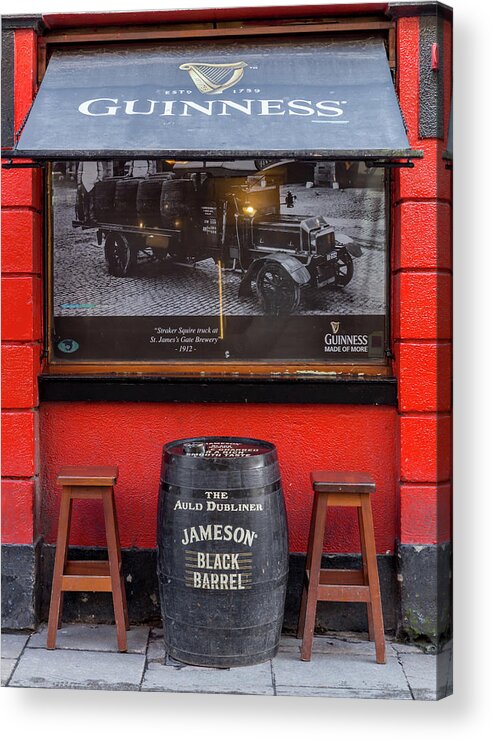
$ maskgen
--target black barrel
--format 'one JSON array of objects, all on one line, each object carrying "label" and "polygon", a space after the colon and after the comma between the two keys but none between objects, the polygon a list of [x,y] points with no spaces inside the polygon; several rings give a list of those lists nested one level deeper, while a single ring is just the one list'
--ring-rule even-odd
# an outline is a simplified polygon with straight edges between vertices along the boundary
[{"label": "black barrel", "polygon": [[180,233],[180,246],[175,250],[177,257],[184,258],[196,254],[197,248],[197,239],[198,213],[197,196],[193,182],[189,179],[178,179],[163,183],[161,193],[160,204],[161,224],[164,229],[178,229]]},{"label": "black barrel", "polygon": [[114,220],[114,205],[116,185],[120,178],[115,177],[101,180],[95,184],[94,191],[94,208],[96,220],[103,223],[108,223]]},{"label": "black barrel", "polygon": [[163,183],[161,192],[160,203],[161,222],[164,228],[180,228],[187,225],[194,217],[197,206],[197,195],[192,181],[185,179],[176,179]]},{"label": "black barrel", "polygon": [[226,667],[249,665],[266,661],[276,655],[282,627],[288,572],[288,539],[286,515],[276,449],[273,444],[261,440],[242,438],[204,437],[170,442],[164,446],[159,499],[157,533],[158,574],[165,643],[168,653],[177,660],[199,666]]},{"label": "black barrel", "polygon": [[145,227],[157,227],[161,226],[160,204],[162,187],[163,183],[171,180],[175,177],[172,172],[147,177],[139,183],[136,200],[136,205],[139,222],[142,222]]},{"label": "black barrel", "polygon": [[119,223],[131,225],[136,225],[138,221],[136,204],[137,194],[137,190],[142,178],[127,177],[118,180],[116,184],[114,201],[115,223]]}]

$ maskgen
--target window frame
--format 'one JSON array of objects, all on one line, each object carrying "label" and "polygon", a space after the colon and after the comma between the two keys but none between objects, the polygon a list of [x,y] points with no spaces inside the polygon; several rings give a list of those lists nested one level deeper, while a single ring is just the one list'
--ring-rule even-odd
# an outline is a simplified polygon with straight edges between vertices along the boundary
[{"label": "window frame", "polygon": [[286,378],[295,377],[346,375],[386,376],[391,375],[389,365],[389,348],[391,336],[390,272],[391,256],[391,239],[390,200],[391,186],[389,170],[385,170],[384,186],[385,192],[386,244],[385,267],[385,355],[382,359],[359,363],[351,362],[340,363],[303,360],[295,361],[275,361],[247,360],[231,363],[227,361],[216,362],[203,360],[195,361],[184,359],[180,362],[174,361],[144,362],[140,360],[99,362],[90,360],[82,361],[63,360],[54,355],[54,263],[55,249],[53,225],[52,168],[51,162],[46,169],[47,260],[46,271],[46,302],[47,308],[46,323],[47,327],[45,353],[47,360],[45,374],[87,375],[148,375],[178,378],[231,377]]}]

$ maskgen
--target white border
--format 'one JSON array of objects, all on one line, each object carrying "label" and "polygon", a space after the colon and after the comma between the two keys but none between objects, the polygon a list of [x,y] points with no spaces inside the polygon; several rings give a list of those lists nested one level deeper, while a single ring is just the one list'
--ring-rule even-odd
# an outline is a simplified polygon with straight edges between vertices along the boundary
[{"label": "white border", "polygon": [[[247,697],[195,695],[23,690],[5,689],[0,692],[3,728],[9,736],[76,740],[102,737],[139,739],[153,736],[161,738],[248,738],[310,738],[314,733],[331,738],[393,738],[400,740],[487,737],[486,726],[490,726],[490,633],[491,601],[485,592],[490,591],[491,529],[491,379],[491,263],[492,237],[490,173],[492,169],[490,90],[491,1],[487,0],[450,0],[454,8],[455,202],[455,520],[455,696],[439,703]],[[95,10],[134,10],[139,6],[135,0],[16,0],[8,10],[17,14]],[[253,0],[238,2],[183,0],[143,0],[144,9],[227,7],[275,4]],[[286,0],[281,5],[297,4]],[[325,4],[310,0],[310,4]]]}]

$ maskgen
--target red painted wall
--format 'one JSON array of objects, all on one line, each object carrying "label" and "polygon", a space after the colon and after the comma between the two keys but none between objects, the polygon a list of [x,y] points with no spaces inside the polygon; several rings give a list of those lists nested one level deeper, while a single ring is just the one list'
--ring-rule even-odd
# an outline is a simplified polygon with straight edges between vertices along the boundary
[{"label": "red painted wall", "polygon": [[[397,90],[412,149],[424,150],[424,158],[416,162],[413,169],[403,170],[395,176],[393,192],[392,307],[395,365],[399,386],[400,483],[400,541],[406,544],[434,544],[451,540],[451,477],[452,269],[452,176],[441,157],[447,145],[445,139],[419,139],[419,17],[403,17],[397,21]],[[440,72],[444,85],[444,133],[448,130],[452,82],[452,29],[449,21],[443,21],[443,47],[440,51]]]},{"label": "red painted wall", "polygon": [[[40,368],[42,329],[42,282],[41,267],[42,183],[40,170],[2,170],[2,475],[2,544],[32,544],[37,538],[39,499],[39,456],[37,376]],[[35,88],[37,49],[37,37],[33,30],[21,29],[15,32],[14,45],[14,121],[17,130],[31,104]]]},{"label": "red painted wall", "polygon": [[[373,506],[377,547],[379,552],[393,551],[397,527],[397,508],[395,490],[397,475],[397,415],[395,409],[385,407],[293,405],[253,405],[209,404],[205,405],[130,403],[53,403],[41,405],[42,467],[42,524],[48,542],[55,542],[59,492],[55,484],[56,472],[62,464],[118,464],[120,471],[116,497],[123,547],[155,547],[156,510],[162,447],[163,442],[187,436],[230,435],[260,437],[277,444],[287,505],[291,551],[306,551],[312,495],[310,491],[309,474],[312,469],[357,469],[369,471],[377,482],[377,491],[373,498]],[[96,502],[80,501],[72,523],[72,542],[81,545],[104,545],[103,518]],[[327,550],[353,552],[359,549],[355,513],[333,508],[325,544]]]}]

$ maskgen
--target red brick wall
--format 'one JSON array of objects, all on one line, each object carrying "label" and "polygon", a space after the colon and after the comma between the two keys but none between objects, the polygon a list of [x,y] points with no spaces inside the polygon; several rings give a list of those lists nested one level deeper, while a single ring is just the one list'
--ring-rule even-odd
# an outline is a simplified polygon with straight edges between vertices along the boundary
[{"label": "red brick wall", "polygon": [[[42,254],[42,181],[40,171],[31,169],[2,170],[2,544],[30,544],[37,538],[39,455],[37,376],[40,368],[42,333]],[[36,35],[31,29],[22,29],[15,32],[14,55],[14,75],[15,93],[14,108],[15,130],[19,128],[30,106],[35,88],[36,70]]]},{"label": "red brick wall", "polygon": [[[399,18],[397,26],[398,93],[412,148],[424,150],[425,156],[413,169],[403,170],[396,176],[393,194],[393,327],[395,343],[395,371],[399,380],[400,460],[400,539],[405,544],[431,544],[449,541],[451,536],[451,345],[452,255],[451,174],[442,160],[445,142],[437,139],[418,139],[419,102],[419,18]],[[451,27],[447,20],[444,24],[444,48],[441,52],[441,64],[444,75],[445,118],[444,131],[448,128],[451,91]]]}]

